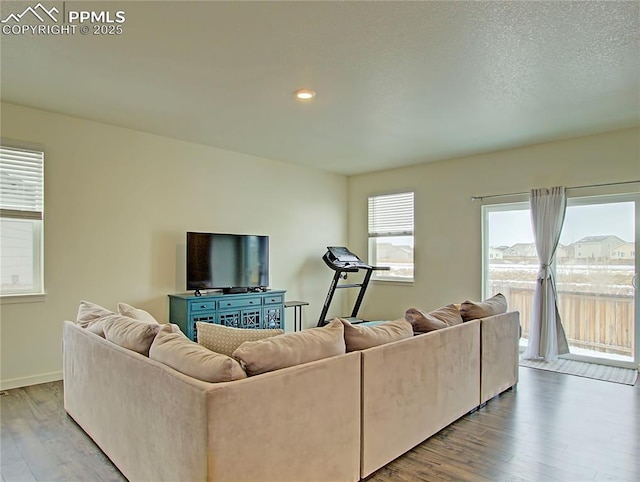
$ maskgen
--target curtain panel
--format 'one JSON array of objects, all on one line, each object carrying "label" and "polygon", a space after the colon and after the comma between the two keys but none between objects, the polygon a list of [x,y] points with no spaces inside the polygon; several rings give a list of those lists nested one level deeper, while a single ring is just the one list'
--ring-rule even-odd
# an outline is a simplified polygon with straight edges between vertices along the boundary
[{"label": "curtain panel", "polygon": [[555,361],[559,355],[569,353],[569,349],[565,333],[561,321],[557,304],[557,293],[555,281],[555,255],[559,241],[565,217],[567,201],[565,187],[554,187],[550,189],[533,189],[530,194],[531,218],[539,264],[531,316],[530,332],[528,346],[523,355],[523,359],[542,359],[546,361]]}]

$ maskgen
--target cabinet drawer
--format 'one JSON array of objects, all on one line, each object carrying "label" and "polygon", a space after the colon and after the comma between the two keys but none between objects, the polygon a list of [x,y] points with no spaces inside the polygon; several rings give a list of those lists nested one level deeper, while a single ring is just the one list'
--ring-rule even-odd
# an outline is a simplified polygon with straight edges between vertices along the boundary
[{"label": "cabinet drawer", "polygon": [[281,304],[283,303],[283,299],[282,295],[274,295],[272,296],[265,296],[264,299],[264,303],[267,304]]},{"label": "cabinet drawer", "polygon": [[215,310],[215,301],[208,300],[206,301],[194,301],[190,302],[190,309],[192,312],[199,311],[208,311]]},{"label": "cabinet drawer", "polygon": [[240,298],[236,299],[224,300],[219,301],[219,307],[222,311],[222,309],[227,309],[243,307],[250,306],[261,306],[261,297],[253,297],[251,298]]}]

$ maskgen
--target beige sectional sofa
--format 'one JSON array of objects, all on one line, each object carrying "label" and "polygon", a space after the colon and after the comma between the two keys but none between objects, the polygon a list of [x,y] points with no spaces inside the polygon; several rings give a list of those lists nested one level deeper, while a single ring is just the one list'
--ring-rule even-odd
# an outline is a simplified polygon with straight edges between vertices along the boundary
[{"label": "beige sectional sofa", "polygon": [[362,401],[361,478],[366,477],[491,398],[517,384],[518,366],[519,312],[511,312],[471,321],[392,343],[362,350]]},{"label": "beige sectional sofa", "polygon": [[64,322],[64,405],[66,410],[130,481],[244,481],[277,482],[296,481],[347,482],[362,479],[494,396],[517,383],[519,317],[516,311],[473,321],[375,347],[331,357],[230,382],[210,383],[196,380],[150,358],[117,345],[71,322]]}]

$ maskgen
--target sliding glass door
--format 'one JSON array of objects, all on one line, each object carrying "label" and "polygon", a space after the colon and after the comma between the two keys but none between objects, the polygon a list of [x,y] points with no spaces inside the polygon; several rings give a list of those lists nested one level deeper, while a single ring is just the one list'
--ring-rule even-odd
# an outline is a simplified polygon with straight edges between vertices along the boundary
[{"label": "sliding glass door", "polygon": [[487,299],[498,292],[506,296],[509,311],[519,311],[522,331],[521,347],[526,347],[529,335],[530,317],[538,266],[530,213],[528,202],[488,205],[482,206],[484,295]]},{"label": "sliding glass door", "polygon": [[569,199],[558,252],[556,258],[556,276],[558,295],[558,306],[569,344],[572,358],[630,367],[636,366],[637,339],[637,291],[634,287],[637,271],[637,199],[630,195],[622,196],[590,197]]},{"label": "sliding glass door", "polygon": [[[640,313],[637,284],[639,268],[637,253],[640,209],[638,195],[595,196],[569,199],[565,221],[556,257],[556,276],[560,314],[571,351],[569,358],[634,368],[638,365]],[[501,291],[507,298],[510,309],[520,311],[523,336],[520,344],[526,346],[529,333],[529,322],[538,264],[531,224],[528,202],[494,205],[485,205],[482,209],[483,226],[484,290],[486,297]]]}]

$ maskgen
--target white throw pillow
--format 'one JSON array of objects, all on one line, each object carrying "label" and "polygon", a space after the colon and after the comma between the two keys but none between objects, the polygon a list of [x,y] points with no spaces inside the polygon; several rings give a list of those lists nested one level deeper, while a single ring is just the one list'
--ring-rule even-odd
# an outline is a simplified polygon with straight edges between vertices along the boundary
[{"label": "white throw pillow", "polygon": [[229,327],[212,323],[197,322],[196,325],[198,337],[198,343],[214,352],[230,356],[244,341],[255,341],[270,337],[284,334],[284,330],[280,329],[248,329]]}]

